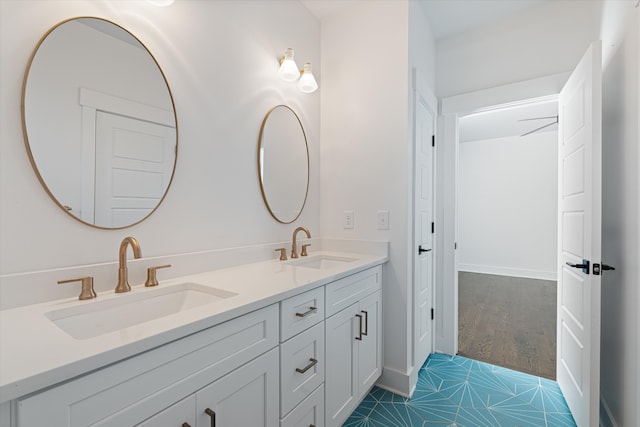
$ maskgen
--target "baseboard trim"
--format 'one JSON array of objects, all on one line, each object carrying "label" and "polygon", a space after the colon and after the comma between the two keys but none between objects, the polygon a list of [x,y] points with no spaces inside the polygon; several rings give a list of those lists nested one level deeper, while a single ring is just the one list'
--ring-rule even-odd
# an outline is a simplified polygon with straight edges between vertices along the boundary
[{"label": "baseboard trim", "polygon": [[487,274],[518,277],[546,280],[550,280],[557,281],[557,275],[555,271],[530,270],[526,269],[521,269],[506,267],[481,265],[458,263],[458,271]]},{"label": "baseboard trim", "polygon": [[409,398],[411,397],[416,388],[419,370],[414,367],[408,372],[402,372],[392,368],[385,367],[381,376],[376,383],[377,386],[393,393]]},{"label": "baseboard trim", "polygon": [[618,423],[615,420],[607,403],[605,398],[600,394],[600,400],[599,423],[600,427],[619,427]]}]

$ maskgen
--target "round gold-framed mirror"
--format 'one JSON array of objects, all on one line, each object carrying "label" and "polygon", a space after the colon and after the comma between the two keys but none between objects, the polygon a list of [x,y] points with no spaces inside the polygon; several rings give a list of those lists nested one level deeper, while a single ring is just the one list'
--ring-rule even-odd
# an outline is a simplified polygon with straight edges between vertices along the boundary
[{"label": "round gold-framed mirror", "polygon": [[25,145],[34,170],[44,189],[56,204],[75,219],[93,227],[105,229],[121,229],[140,223],[154,212],[164,199],[173,179],[177,161],[178,131],[175,104],[166,78],[156,59],[138,38],[121,26],[105,19],[94,17],[77,17],[60,22],[45,33],[36,46],[27,65],[22,90],[22,121]]},{"label": "round gold-framed mirror", "polygon": [[280,223],[287,224],[294,222],[301,214],[306,202],[309,184],[309,154],[307,141],[303,126],[298,116],[293,109],[285,105],[277,105],[268,111],[261,125],[258,148],[258,171],[262,195],[266,206],[273,218]]}]

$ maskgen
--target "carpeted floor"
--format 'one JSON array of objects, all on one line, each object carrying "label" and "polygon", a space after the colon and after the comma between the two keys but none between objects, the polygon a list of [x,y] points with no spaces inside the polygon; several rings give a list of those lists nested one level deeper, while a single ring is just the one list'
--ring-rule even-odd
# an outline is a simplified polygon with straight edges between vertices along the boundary
[{"label": "carpeted floor", "polygon": [[556,282],[552,281],[464,272],[459,272],[459,355],[550,379],[555,379],[556,369]]},{"label": "carpeted floor", "polygon": [[417,386],[412,398],[408,399],[376,387],[367,396],[345,423],[343,427],[492,427],[574,427],[575,423],[557,383],[553,381],[458,356],[448,356],[440,354],[432,354],[420,370]]}]

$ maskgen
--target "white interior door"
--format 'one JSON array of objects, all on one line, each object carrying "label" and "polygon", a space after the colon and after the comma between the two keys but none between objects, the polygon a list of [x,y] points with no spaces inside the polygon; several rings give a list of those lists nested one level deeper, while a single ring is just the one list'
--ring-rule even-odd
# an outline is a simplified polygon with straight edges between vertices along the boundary
[{"label": "white interior door", "polygon": [[171,178],[175,160],[175,150],[176,132],[175,128],[129,117],[103,112],[96,112],[95,185],[95,223],[108,227],[119,227],[136,222],[150,213],[158,205]]},{"label": "white interior door", "polygon": [[557,380],[570,408],[578,427],[598,426],[599,417],[600,337],[600,311],[601,291],[600,268],[601,244],[601,92],[602,79],[601,60],[601,42],[594,42],[581,60],[561,92],[559,100],[559,202],[558,265]]},{"label": "white interior door", "polygon": [[433,232],[432,225],[433,219],[434,149],[433,145],[434,131],[434,115],[427,103],[419,93],[415,91],[415,152],[414,241],[414,366],[421,366],[432,351],[433,341],[433,324],[432,313],[433,303],[434,257]]}]

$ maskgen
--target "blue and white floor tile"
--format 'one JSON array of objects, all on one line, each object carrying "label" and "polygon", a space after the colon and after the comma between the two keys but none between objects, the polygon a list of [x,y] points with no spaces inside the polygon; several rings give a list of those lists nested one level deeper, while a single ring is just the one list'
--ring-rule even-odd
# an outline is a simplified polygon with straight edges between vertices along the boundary
[{"label": "blue and white floor tile", "polygon": [[433,354],[428,359],[420,371],[416,390],[412,398],[407,399],[375,386],[342,427],[513,427],[574,427],[575,423],[563,396],[556,382],[462,357]]}]

